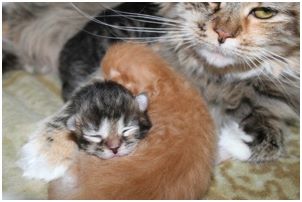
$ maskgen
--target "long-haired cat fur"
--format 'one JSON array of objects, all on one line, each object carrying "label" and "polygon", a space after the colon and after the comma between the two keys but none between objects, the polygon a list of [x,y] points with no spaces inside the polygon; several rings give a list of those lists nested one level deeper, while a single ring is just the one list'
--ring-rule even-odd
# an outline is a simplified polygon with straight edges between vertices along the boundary
[{"label": "long-haired cat fur", "polygon": [[72,167],[63,177],[50,183],[49,194],[49,199],[200,199],[206,192],[210,182],[215,156],[215,141],[214,126],[206,107],[199,94],[184,78],[174,72],[170,66],[153,51],[146,46],[135,44],[117,44],[110,48],[104,58],[101,65],[106,79],[111,79],[125,86],[134,93],[146,91],[149,95],[150,103],[148,112],[152,122],[153,126],[148,135],[139,145],[135,153],[121,158],[116,158],[109,160],[101,160],[95,157],[80,153]]},{"label": "long-haired cat fur", "polygon": [[[300,102],[300,67],[299,63],[300,51],[300,7],[298,2],[224,2],[220,3],[196,2],[178,2],[160,3],[160,9],[152,4],[148,3],[126,2],[117,7],[102,12],[88,23],[77,33],[67,41],[62,50],[58,64],[63,86],[63,96],[66,101],[79,84],[88,79],[95,71],[108,46],[117,41],[134,37],[138,37],[142,39],[161,39],[159,51],[161,55],[177,69],[188,77],[199,88],[207,102],[221,138],[220,145],[234,158],[245,161],[260,162],[278,159],[285,153],[284,119],[288,122],[299,120]],[[69,30],[67,26],[58,26],[60,31],[59,37]],[[32,34],[23,38],[22,42],[32,42],[31,38],[36,35]],[[48,45],[39,39],[40,46],[49,49]],[[83,8],[82,13],[93,15]],[[41,29],[30,29],[34,34]],[[149,38],[159,36],[163,34],[163,38]],[[54,29],[48,29],[52,34]],[[79,21],[74,19],[75,23]]]}]

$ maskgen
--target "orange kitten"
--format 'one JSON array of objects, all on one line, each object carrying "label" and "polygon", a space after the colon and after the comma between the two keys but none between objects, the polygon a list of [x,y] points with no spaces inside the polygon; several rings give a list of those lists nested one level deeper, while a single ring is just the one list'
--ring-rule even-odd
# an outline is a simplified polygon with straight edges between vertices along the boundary
[{"label": "orange kitten", "polygon": [[136,150],[128,156],[105,160],[80,152],[75,162],[64,177],[55,181],[51,182],[49,189],[49,199],[199,199],[203,197],[208,188],[214,163],[216,145],[214,127],[210,115],[204,102],[196,89],[192,88],[190,84],[182,77],[173,71],[165,61],[151,49],[145,46],[131,43],[116,44],[110,48],[104,58],[101,65],[106,79],[113,80],[125,86],[135,94],[145,91],[148,95],[150,102],[148,110],[153,126],[145,139],[141,141]]}]

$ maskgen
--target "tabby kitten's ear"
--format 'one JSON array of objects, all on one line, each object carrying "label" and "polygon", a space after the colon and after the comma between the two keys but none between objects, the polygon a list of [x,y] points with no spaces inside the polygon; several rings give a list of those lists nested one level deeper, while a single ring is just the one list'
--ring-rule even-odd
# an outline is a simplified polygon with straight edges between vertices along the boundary
[{"label": "tabby kitten's ear", "polygon": [[77,120],[76,115],[73,115],[67,120],[66,125],[68,130],[72,131],[76,131],[76,122]]},{"label": "tabby kitten's ear", "polygon": [[139,106],[140,111],[143,112],[147,110],[148,104],[148,98],[147,94],[143,92],[144,93],[141,93],[135,97],[135,99]]}]

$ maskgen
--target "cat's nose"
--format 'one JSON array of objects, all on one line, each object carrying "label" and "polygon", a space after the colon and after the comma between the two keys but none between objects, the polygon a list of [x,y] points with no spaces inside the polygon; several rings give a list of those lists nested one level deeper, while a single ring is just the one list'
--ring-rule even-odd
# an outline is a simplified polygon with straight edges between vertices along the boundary
[{"label": "cat's nose", "polygon": [[106,143],[107,147],[115,154],[117,153],[119,148],[121,144],[121,141],[117,138],[112,138],[114,139],[109,139]]},{"label": "cat's nose", "polygon": [[118,152],[119,147],[114,147],[116,148],[110,148],[111,151],[115,154],[119,153]]},{"label": "cat's nose", "polygon": [[223,30],[223,29],[218,28],[214,28],[214,30],[218,35],[218,41],[220,44],[224,43],[227,38],[233,38],[234,36],[233,34]]}]

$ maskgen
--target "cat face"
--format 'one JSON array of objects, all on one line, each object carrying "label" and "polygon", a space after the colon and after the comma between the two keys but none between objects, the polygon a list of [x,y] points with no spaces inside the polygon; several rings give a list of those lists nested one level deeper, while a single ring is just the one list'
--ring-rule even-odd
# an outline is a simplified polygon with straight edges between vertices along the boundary
[{"label": "cat face", "polygon": [[[113,120],[106,118],[100,121],[99,127],[85,122],[86,127],[85,125],[74,131],[79,134],[79,138],[78,142],[80,147],[89,153],[97,156],[104,159],[108,159],[117,156],[122,156],[127,155],[133,151],[140,140],[144,137],[146,133],[146,129],[144,125],[139,121],[139,117],[131,117],[131,120],[126,122],[124,116],[123,116],[116,120]],[[145,128],[142,132],[141,128]]]},{"label": "cat face", "polygon": [[238,67],[240,72],[254,70],[262,66],[261,71],[277,71],[274,67],[275,63],[283,65],[288,62],[285,58],[299,48],[299,3],[275,3],[271,2],[255,3],[186,3],[177,3],[173,6],[166,6],[170,11],[167,15],[181,23],[181,34],[180,40],[173,40],[176,44],[177,49],[184,51],[183,54],[190,54],[210,67],[218,69]]},{"label": "cat face", "polygon": [[135,97],[130,94],[130,92],[120,85],[113,82],[107,82],[105,83],[99,83],[84,87],[72,98],[73,103],[70,109],[74,109],[74,114],[68,120],[66,124],[69,129],[76,135],[79,147],[89,153],[104,159],[108,159],[117,156],[122,156],[127,155],[133,151],[140,140],[144,138],[146,134],[151,127],[151,123],[147,114],[148,97],[144,94],[140,94]]}]

